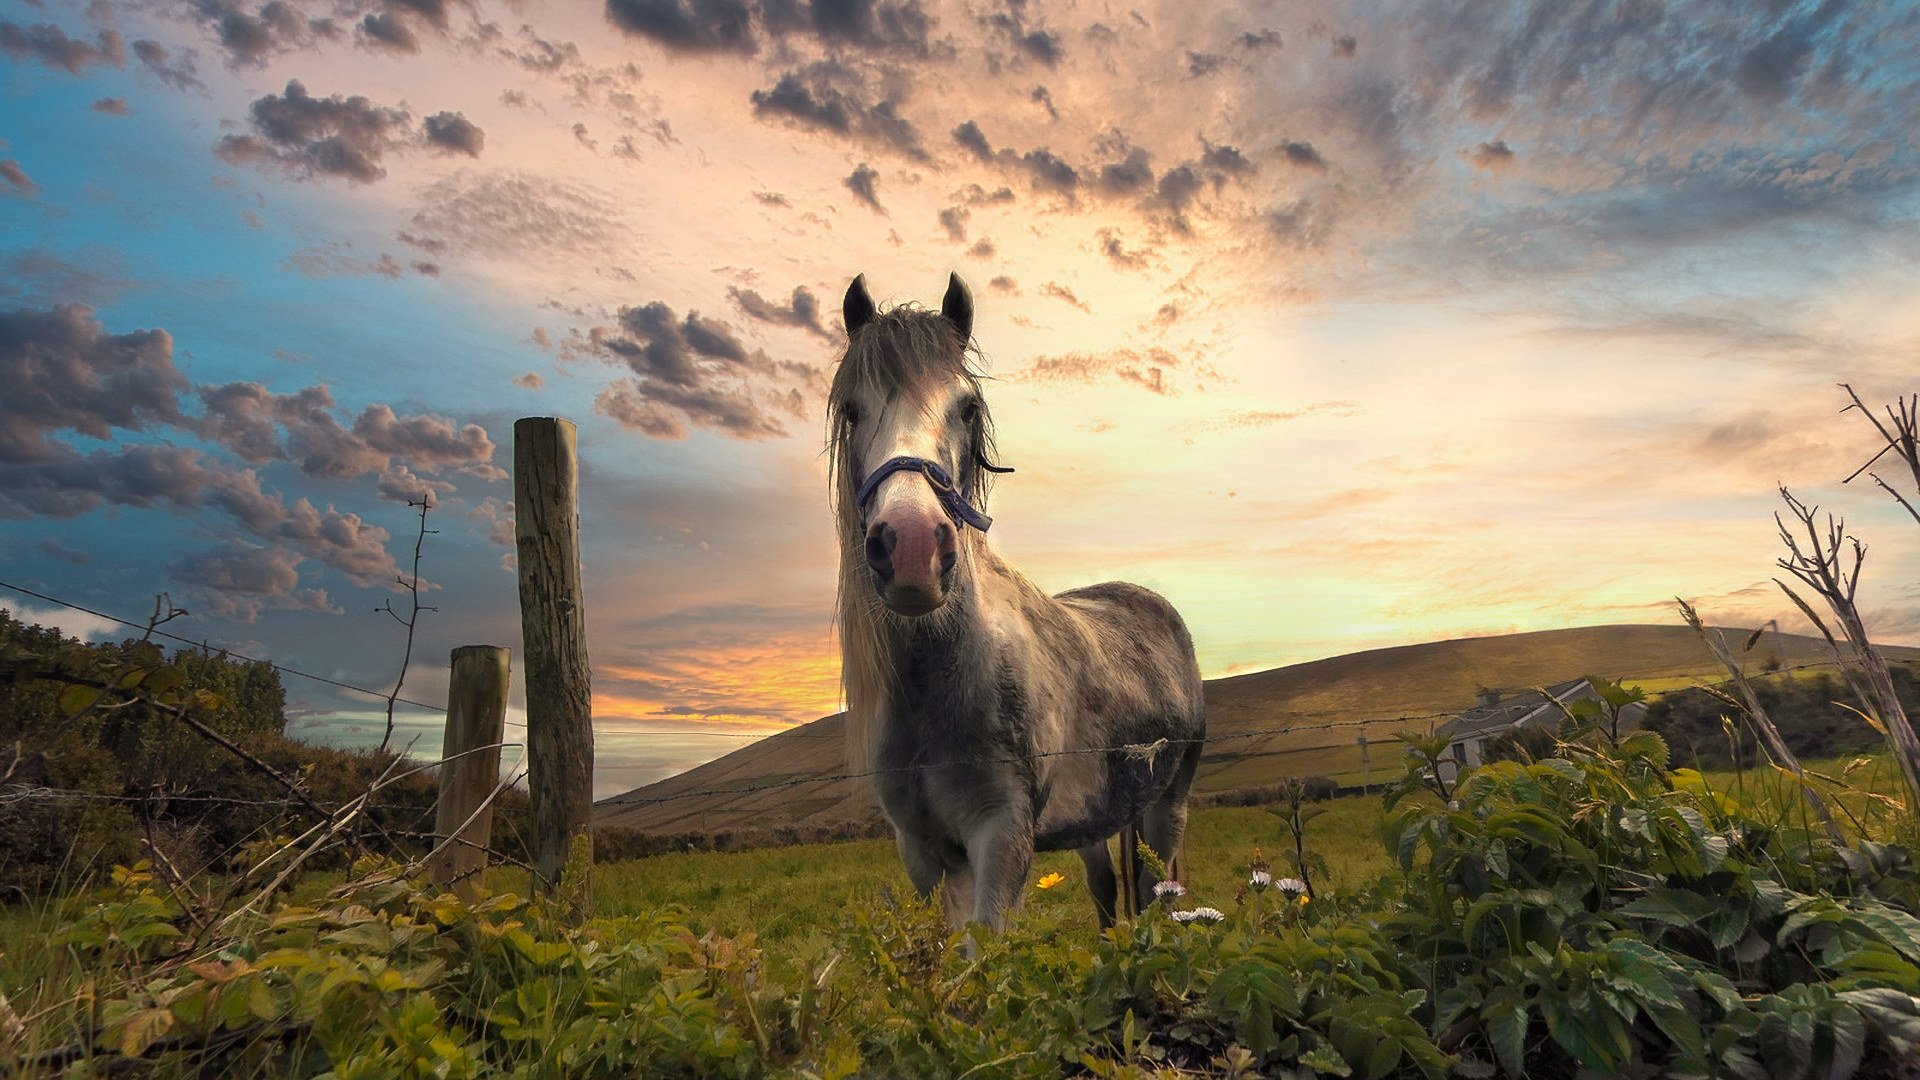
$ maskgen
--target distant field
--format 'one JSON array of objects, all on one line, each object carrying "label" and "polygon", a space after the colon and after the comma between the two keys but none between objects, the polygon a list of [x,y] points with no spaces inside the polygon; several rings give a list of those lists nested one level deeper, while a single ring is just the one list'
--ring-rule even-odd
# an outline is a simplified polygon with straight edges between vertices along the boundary
[{"label": "distant field", "polygon": [[[890,840],[867,840],[827,845],[805,845],[732,853],[704,852],[667,855],[595,867],[595,914],[614,916],[678,906],[693,929],[735,935],[750,931],[769,943],[795,940],[836,925],[851,904],[874,902],[884,888],[902,897],[913,893]],[[1282,819],[1259,808],[1221,807],[1193,811],[1188,834],[1188,882],[1195,902],[1218,904],[1231,899],[1258,847],[1279,877],[1287,872],[1284,853],[1290,843]],[[1372,882],[1391,868],[1377,834],[1380,798],[1354,796],[1318,804],[1328,810],[1309,827],[1309,843],[1328,860],[1330,873],[1318,886],[1346,889]],[[1035,861],[1032,880],[1057,870],[1066,880],[1046,891],[1030,886],[1021,920],[1091,933],[1094,912],[1076,855],[1048,852]]]},{"label": "distant field", "polygon": [[[1261,787],[1290,776],[1327,775],[1344,786],[1384,780],[1400,772],[1397,731],[1425,731],[1473,705],[1481,688],[1508,694],[1587,675],[1617,679],[1655,693],[1725,678],[1716,661],[1691,630],[1683,626],[1618,625],[1473,638],[1380,649],[1206,681],[1209,744],[1194,785],[1201,794]],[[878,808],[867,785],[843,780],[807,781],[847,772],[839,714],[767,738],[678,776],[595,804],[595,823],[665,833],[877,820]],[[1766,635],[1745,658],[1755,669],[1773,658],[1793,666],[1824,663],[1830,656],[1823,640],[1795,635]],[[1884,650],[1895,661],[1920,660],[1920,650],[1895,646]],[[1737,651],[1748,631],[1732,628],[1726,632]]]},{"label": "distant field", "polygon": [[[867,840],[830,845],[800,845],[743,852],[693,852],[599,865],[595,871],[596,914],[614,916],[673,907],[682,911],[690,928],[732,936],[752,932],[768,943],[796,942],[837,925],[852,904],[876,902],[884,888],[903,898],[912,892],[890,840]],[[1187,840],[1189,900],[1218,905],[1234,896],[1258,847],[1278,876],[1286,870],[1285,853],[1290,842],[1282,819],[1258,807],[1216,807],[1193,811]],[[1377,795],[1336,798],[1316,805],[1327,811],[1308,826],[1308,844],[1327,860],[1329,873],[1316,886],[1343,890],[1366,886],[1395,868],[1377,835],[1382,803]],[[1066,880],[1046,891],[1030,886],[1020,920],[1069,933],[1092,932],[1093,914],[1078,858],[1070,853],[1048,853],[1036,859],[1031,879],[1057,870]],[[1765,768],[1707,774],[1715,790],[1743,790],[1750,799],[1778,799],[1789,789],[1779,775]],[[1896,766],[1884,755],[1875,755],[1849,779],[1866,790],[1897,794],[1901,783]],[[1808,767],[1838,775],[1852,758],[1810,762]],[[496,887],[524,889],[524,879],[508,874]],[[1866,798],[1849,799],[1857,813],[1866,813]],[[1400,772],[1398,753],[1383,764]]]}]

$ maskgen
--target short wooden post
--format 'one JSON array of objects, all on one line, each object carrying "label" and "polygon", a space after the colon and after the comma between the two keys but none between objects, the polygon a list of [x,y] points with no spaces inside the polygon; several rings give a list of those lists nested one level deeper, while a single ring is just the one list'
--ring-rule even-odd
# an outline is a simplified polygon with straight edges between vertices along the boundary
[{"label": "short wooden post", "polygon": [[[549,892],[558,886],[575,837],[589,837],[585,846],[590,870],[590,823],[593,759],[590,677],[585,637],[579,553],[578,478],[575,424],[562,418],[532,417],[516,420],[514,454],[515,523],[528,723],[528,775],[537,888]],[[590,895],[590,881],[575,882],[581,902]]]},{"label": "short wooden post", "polygon": [[436,840],[454,837],[431,862],[430,871],[434,884],[450,888],[470,903],[477,895],[478,876],[486,865],[493,815],[492,796],[499,782],[499,767],[510,676],[509,649],[495,646],[469,645],[452,650],[447,712],[436,814]]}]

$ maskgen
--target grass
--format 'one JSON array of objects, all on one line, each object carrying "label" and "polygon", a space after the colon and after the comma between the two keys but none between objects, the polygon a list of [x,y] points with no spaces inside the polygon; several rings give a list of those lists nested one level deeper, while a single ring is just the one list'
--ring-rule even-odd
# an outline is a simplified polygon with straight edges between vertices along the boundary
[{"label": "grass", "polygon": [[[890,840],[867,840],[839,844],[807,845],[733,853],[687,852],[595,867],[595,914],[615,917],[675,907],[693,930],[733,936],[752,931],[767,945],[801,938],[836,927],[850,904],[873,903],[888,889],[896,896],[911,896],[912,889]],[[1233,897],[1258,849],[1278,877],[1293,873],[1285,857],[1292,844],[1282,819],[1257,807],[1218,807],[1193,811],[1187,836],[1187,884],[1194,902],[1219,905]],[[1327,811],[1308,827],[1308,845],[1328,859],[1328,872],[1316,887],[1342,889],[1367,885],[1391,868],[1376,832],[1379,797],[1352,796],[1317,804]],[[1029,877],[1035,882],[1057,871],[1065,880],[1046,890],[1030,885],[1019,922],[1092,935],[1095,919],[1079,859],[1069,851],[1038,855]],[[524,879],[514,878],[495,887],[524,888]]]}]

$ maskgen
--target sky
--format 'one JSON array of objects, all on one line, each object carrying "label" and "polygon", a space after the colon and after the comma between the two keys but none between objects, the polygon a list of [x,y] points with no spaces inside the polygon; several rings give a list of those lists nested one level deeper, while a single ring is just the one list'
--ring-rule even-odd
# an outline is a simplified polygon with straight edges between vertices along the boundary
[{"label": "sky", "polygon": [[[602,797],[839,707],[823,413],[826,380],[844,344],[839,298],[860,272],[881,301],[936,305],[950,271],[971,283],[1006,477],[992,497],[996,549],[1050,591],[1119,578],[1160,590],[1184,612],[1209,677],[1427,640],[1604,623],[1676,623],[1675,595],[1722,624],[1805,626],[1772,584],[1778,484],[1844,515],[1872,549],[1860,596],[1880,640],[1920,643],[1920,529],[1865,479],[1840,484],[1878,445],[1837,382],[1878,403],[1919,390],[1920,11],[1899,4],[1544,1],[1536,4],[945,2],[930,0],[188,0],[0,0],[0,580],[136,620],[166,592],[182,635],[363,687],[392,687],[406,633],[382,608],[410,569],[422,494],[433,498],[420,568],[427,587],[406,697],[442,701],[448,649],[478,642],[519,648],[509,473],[515,417],[558,414],[579,424],[584,575]],[[290,731],[337,745],[378,742],[383,704],[290,676]],[[115,627],[0,589],[0,603],[100,640]],[[403,708],[401,735],[437,753],[439,718]]]}]

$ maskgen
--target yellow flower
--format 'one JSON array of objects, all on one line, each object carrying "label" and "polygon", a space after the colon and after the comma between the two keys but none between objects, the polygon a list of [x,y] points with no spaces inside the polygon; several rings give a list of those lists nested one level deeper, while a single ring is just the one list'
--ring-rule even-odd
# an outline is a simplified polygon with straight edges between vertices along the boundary
[{"label": "yellow flower", "polygon": [[1305,907],[1309,902],[1309,897],[1303,893],[1298,898],[1298,905]]},{"label": "yellow flower", "polygon": [[1049,889],[1065,880],[1064,874],[1053,872],[1044,876],[1037,881],[1036,887],[1040,889]]}]

